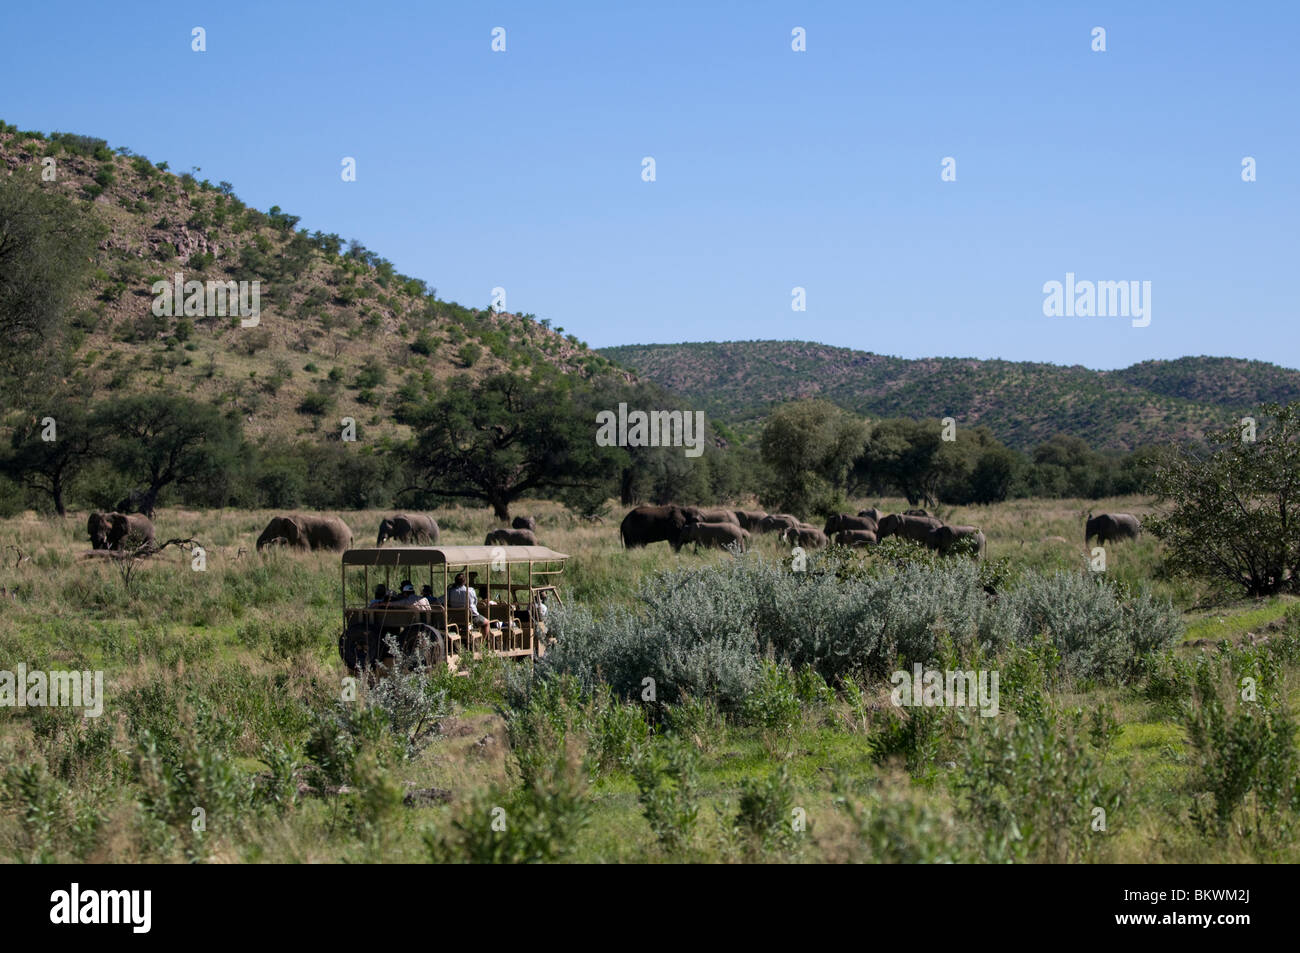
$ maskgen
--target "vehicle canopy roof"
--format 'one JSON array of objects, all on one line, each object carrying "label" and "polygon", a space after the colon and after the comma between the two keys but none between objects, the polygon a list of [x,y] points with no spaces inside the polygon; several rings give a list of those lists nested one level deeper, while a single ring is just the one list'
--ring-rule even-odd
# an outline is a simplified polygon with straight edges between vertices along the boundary
[{"label": "vehicle canopy roof", "polygon": [[571,557],[542,546],[403,546],[349,549],[342,554],[342,565],[369,566],[421,566],[486,564],[502,560],[509,564],[536,562],[563,561]]}]

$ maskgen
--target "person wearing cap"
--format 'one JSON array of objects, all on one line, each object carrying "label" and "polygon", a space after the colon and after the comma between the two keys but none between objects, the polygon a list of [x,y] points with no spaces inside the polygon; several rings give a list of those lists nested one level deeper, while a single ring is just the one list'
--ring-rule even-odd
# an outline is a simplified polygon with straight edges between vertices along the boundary
[{"label": "person wearing cap", "polygon": [[400,595],[392,604],[399,607],[420,610],[426,610],[431,608],[429,601],[422,596],[418,596],[412,582],[408,579],[401,584]]}]

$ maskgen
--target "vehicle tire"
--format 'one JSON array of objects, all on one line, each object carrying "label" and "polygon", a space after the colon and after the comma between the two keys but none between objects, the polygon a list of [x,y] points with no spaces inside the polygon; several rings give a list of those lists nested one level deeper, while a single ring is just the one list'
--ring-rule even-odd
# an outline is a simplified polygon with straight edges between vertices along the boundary
[{"label": "vehicle tire", "polygon": [[402,634],[401,643],[402,651],[410,657],[418,654],[430,668],[445,663],[447,658],[445,634],[429,624],[416,623],[407,627]]}]

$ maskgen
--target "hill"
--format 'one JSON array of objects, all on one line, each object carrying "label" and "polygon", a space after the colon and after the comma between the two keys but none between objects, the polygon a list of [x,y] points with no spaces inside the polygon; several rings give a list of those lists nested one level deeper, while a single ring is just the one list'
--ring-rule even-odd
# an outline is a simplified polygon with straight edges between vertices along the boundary
[{"label": "hill", "polygon": [[1170,361],[1148,361],[1115,372],[1038,363],[952,358],[905,359],[793,340],[612,346],[599,352],[645,378],[670,389],[742,433],[751,432],[772,404],[799,398],[823,398],[845,408],[868,416],[953,417],[966,426],[986,425],[1006,444],[1026,450],[1060,432],[1077,435],[1096,448],[1128,450],[1151,443],[1194,438],[1208,430],[1224,427],[1267,400],[1283,402],[1300,398],[1300,372],[1263,362],[1228,358],[1188,357]]},{"label": "hill", "polygon": [[[628,376],[573,337],[560,334],[532,316],[469,308],[439,299],[424,281],[397,273],[392,264],[356,241],[297,228],[298,218],[273,207],[264,213],[241,202],[230,185],[170,172],[167,166],[85,135],[27,133],[0,121],[0,175],[20,177],[86,205],[106,228],[88,285],[75,297],[68,342],[73,358],[71,373],[99,393],[160,389],[190,395],[238,413],[250,438],[290,438],[338,426],[339,419],[350,415],[377,440],[406,435],[391,413],[401,400],[456,372],[475,377],[507,367],[525,374],[531,365],[550,364],[567,374]],[[244,327],[238,316],[155,316],[153,284],[172,280],[178,272],[187,281],[259,281],[261,312],[256,327]]]}]

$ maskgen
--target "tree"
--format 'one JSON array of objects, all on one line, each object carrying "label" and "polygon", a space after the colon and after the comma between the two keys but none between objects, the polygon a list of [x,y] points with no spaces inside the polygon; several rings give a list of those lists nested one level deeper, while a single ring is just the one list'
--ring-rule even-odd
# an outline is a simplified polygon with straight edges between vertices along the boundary
[{"label": "tree", "polygon": [[25,179],[26,173],[0,175],[0,389],[19,395],[29,374],[44,367],[34,351],[56,344],[65,323],[66,312],[74,294],[82,290],[95,248],[104,230],[85,210],[59,195]]},{"label": "tree", "polygon": [[937,420],[916,421],[903,418],[880,421],[873,429],[864,452],[855,463],[855,473],[870,480],[877,489],[896,488],[914,506],[923,502],[933,504],[937,498],[939,484],[951,470],[951,463],[942,457],[941,425]]},{"label": "tree", "polygon": [[419,485],[408,490],[422,490],[438,498],[478,499],[490,505],[499,520],[509,519],[509,505],[524,494],[551,491],[582,501],[607,493],[617,468],[616,448],[597,447],[595,417],[578,397],[571,380],[539,370],[530,378],[501,373],[470,384],[463,375],[444,384],[428,403],[414,412],[418,437],[411,459]]},{"label": "tree", "polygon": [[1109,462],[1100,454],[1091,449],[1083,439],[1070,434],[1057,434],[1034,449],[1035,478],[1038,490],[1045,495],[1086,497],[1097,498],[1110,493]]},{"label": "tree", "polygon": [[1003,445],[986,426],[958,427],[954,441],[942,443],[935,457],[935,464],[941,475],[938,496],[945,502],[960,505],[997,503],[1008,496],[1020,470],[1020,458],[1016,453]]},{"label": "tree", "polygon": [[0,464],[0,469],[27,487],[48,494],[56,512],[61,517],[66,515],[65,495],[71,482],[87,463],[98,455],[99,438],[89,422],[85,400],[63,396],[44,401],[46,411],[39,415],[34,414],[16,426],[11,439],[11,451]]},{"label": "tree", "polygon": [[853,462],[862,454],[869,430],[866,422],[825,400],[806,400],[786,404],[773,411],[765,421],[760,443],[762,460],[772,472],[772,483],[764,495],[765,505],[799,513],[832,507],[835,494],[846,491]]},{"label": "tree", "polygon": [[1272,418],[1271,423],[1261,422],[1254,442],[1244,442],[1242,432],[1234,427],[1210,435],[1207,450],[1189,448],[1167,454],[1156,466],[1151,484],[1158,500],[1171,508],[1145,521],[1144,527],[1166,543],[1165,566],[1174,573],[1217,580],[1244,588],[1250,596],[1268,595],[1285,588],[1300,587],[1300,401],[1288,405],[1268,404],[1261,409],[1260,418]]},{"label": "tree", "polygon": [[[107,444],[107,453],[116,468],[134,483],[145,485],[143,510],[151,510],[161,491],[168,486],[199,488],[205,483],[219,487],[225,485],[224,474],[236,469],[241,458],[242,436],[238,423],[224,416],[214,407],[185,397],[148,394],[125,397],[102,405],[94,414],[95,428],[112,436]],[[208,500],[219,505],[225,500]]]},{"label": "tree", "polygon": [[983,449],[969,478],[970,496],[969,502],[981,504],[1000,502],[1007,498],[1016,482],[1021,466],[1021,459],[1016,452],[1004,446],[999,445]]}]

